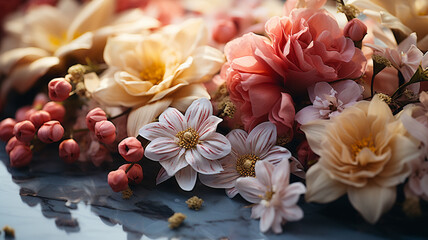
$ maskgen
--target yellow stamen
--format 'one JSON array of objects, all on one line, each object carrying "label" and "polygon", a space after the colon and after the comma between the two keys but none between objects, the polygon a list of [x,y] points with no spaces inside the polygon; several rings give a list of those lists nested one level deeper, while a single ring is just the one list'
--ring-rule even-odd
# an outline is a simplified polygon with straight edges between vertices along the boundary
[{"label": "yellow stamen", "polygon": [[242,176],[246,177],[248,176],[255,177],[255,166],[256,162],[260,159],[259,157],[254,155],[255,154],[246,154],[241,156],[237,159],[236,168],[237,172]]},{"label": "yellow stamen", "polygon": [[198,144],[199,140],[199,135],[194,129],[190,128],[187,129],[183,131],[181,131],[176,134],[176,136],[178,139],[178,145],[186,149],[190,149],[195,147]]},{"label": "yellow stamen", "polygon": [[367,148],[374,153],[376,152],[376,149],[373,140],[371,136],[369,136],[358,141],[352,145],[351,146],[352,155],[355,157],[357,156],[362,149]]},{"label": "yellow stamen", "polygon": [[148,81],[155,85],[160,84],[158,83],[162,82],[165,72],[165,66],[162,64],[159,63],[155,63],[144,69],[140,72],[140,76],[141,80],[146,81]]}]

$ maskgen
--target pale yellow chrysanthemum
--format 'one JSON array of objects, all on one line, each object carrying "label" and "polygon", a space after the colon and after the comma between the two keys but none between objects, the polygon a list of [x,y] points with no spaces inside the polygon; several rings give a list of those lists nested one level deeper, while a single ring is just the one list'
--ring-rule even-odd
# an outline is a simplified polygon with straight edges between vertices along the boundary
[{"label": "pale yellow chrysanthemum", "polygon": [[337,199],[344,194],[348,194],[349,199],[354,208],[370,223],[375,223],[380,217],[384,213],[392,207],[396,199],[396,186],[404,182],[412,170],[412,162],[417,160],[420,154],[418,150],[419,142],[408,136],[403,124],[393,116],[387,104],[375,96],[370,102],[362,101],[344,111],[338,116],[329,120],[312,122],[302,126],[311,148],[320,158],[317,164],[310,168],[307,173],[307,187],[306,200],[312,202],[327,203]]}]

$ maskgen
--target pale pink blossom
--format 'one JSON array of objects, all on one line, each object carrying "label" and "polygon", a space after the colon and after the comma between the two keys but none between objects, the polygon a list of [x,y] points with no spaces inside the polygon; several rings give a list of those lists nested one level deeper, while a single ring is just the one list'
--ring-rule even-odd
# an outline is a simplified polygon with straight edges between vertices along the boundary
[{"label": "pale pink blossom", "polygon": [[45,143],[49,143],[58,142],[63,137],[64,133],[64,129],[60,122],[55,120],[51,120],[51,121],[46,122],[42,125],[38,131],[37,135],[40,141],[44,142]]},{"label": "pale pink blossom", "polygon": [[341,113],[346,108],[355,104],[357,101],[362,99],[363,88],[358,84],[350,79],[332,84],[331,85],[325,82],[320,82],[308,88],[309,98],[313,104],[304,108],[297,113],[295,119],[299,124],[304,124],[317,119],[328,119]]},{"label": "pale pink blossom", "polygon": [[50,115],[52,120],[56,120],[60,122],[63,122],[65,115],[66,111],[63,105],[60,104],[52,101],[50,102],[49,102],[44,105],[42,110],[47,111]]},{"label": "pale pink blossom", "polygon": [[111,171],[108,175],[108,183],[112,189],[113,191],[118,192],[125,190],[128,188],[128,178],[124,170],[120,169],[119,169],[115,171]]},{"label": "pale pink blossom", "polygon": [[14,136],[13,131],[16,122],[14,119],[10,118],[6,118],[0,122],[0,138],[1,140],[6,142]]},{"label": "pale pink blossom", "polygon": [[9,154],[10,161],[10,165],[13,167],[24,167],[28,165],[31,162],[32,158],[32,152],[29,146],[23,145],[16,145]]},{"label": "pale pink blossom", "polygon": [[419,197],[426,201],[428,201],[428,161],[422,161],[415,170],[410,176],[408,181],[406,185],[405,186],[404,191],[406,195],[406,197]]},{"label": "pale pink blossom", "polygon": [[150,123],[141,128],[139,132],[141,136],[151,141],[145,150],[145,156],[154,161],[158,161],[166,171],[168,176],[174,176],[182,189],[188,191],[192,190],[196,182],[197,172],[205,174],[216,174],[223,170],[223,168],[218,160],[227,155],[230,151],[231,147],[227,138],[215,131],[222,119],[212,115],[212,106],[209,100],[204,97],[193,102],[189,107],[184,115],[175,108],[169,108],[159,116],[159,122]]},{"label": "pale pink blossom", "polygon": [[226,136],[231,145],[231,150],[230,154],[219,160],[224,170],[218,174],[208,175],[200,175],[199,178],[204,185],[215,188],[225,188],[228,196],[232,198],[238,193],[235,187],[236,181],[239,177],[245,177],[249,176],[256,177],[255,170],[255,163],[261,161],[267,161],[275,165],[283,161],[288,161],[292,154],[285,148],[279,146],[275,146],[277,139],[276,126],[269,122],[265,122],[258,125],[248,134],[244,131],[240,129],[234,129]]},{"label": "pale pink blossom", "polygon": [[34,139],[33,138],[36,132],[35,125],[34,127],[33,123],[27,120],[24,120],[24,121],[16,123],[13,130],[13,133],[18,140],[24,142],[29,142]]},{"label": "pale pink blossom", "polygon": [[266,161],[260,161],[256,163],[255,169],[257,178],[249,177],[242,177],[237,180],[236,187],[243,198],[253,204],[251,218],[260,218],[260,231],[265,232],[271,228],[276,233],[281,233],[282,229],[281,225],[288,221],[297,221],[303,218],[303,212],[297,204],[300,195],[306,192],[305,186],[300,182],[289,184],[289,161],[282,161],[276,166]]},{"label": "pale pink blossom", "polygon": [[59,154],[60,158],[64,160],[67,163],[72,163],[76,161],[79,157],[80,153],[80,148],[78,143],[73,139],[68,139],[63,141],[62,141],[60,145],[59,146]]},{"label": "pale pink blossom", "polygon": [[133,137],[129,137],[124,139],[119,143],[118,148],[119,153],[126,161],[131,162],[137,162],[141,160],[143,158],[144,154],[144,149],[141,144],[141,143],[137,138]]},{"label": "pale pink blossom", "polygon": [[[129,183],[140,184],[143,179],[143,172],[142,168],[140,164],[134,164],[128,171],[126,174],[127,174],[128,180]],[[131,165],[132,164],[123,164],[123,165],[118,168],[125,171],[126,171]]]},{"label": "pale pink blossom", "polygon": [[40,126],[41,126],[46,122],[51,120],[51,118],[50,114],[46,111],[42,110],[38,110],[30,115],[29,119],[34,125],[37,130]]}]

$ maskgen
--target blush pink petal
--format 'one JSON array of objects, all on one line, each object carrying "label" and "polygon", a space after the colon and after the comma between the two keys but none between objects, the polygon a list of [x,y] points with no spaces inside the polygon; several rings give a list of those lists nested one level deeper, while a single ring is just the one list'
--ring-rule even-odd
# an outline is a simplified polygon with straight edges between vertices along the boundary
[{"label": "blush pink petal", "polygon": [[215,174],[220,172],[223,171],[223,167],[221,165],[218,161],[209,161],[204,160],[202,155],[199,152],[199,150],[190,149],[185,152],[185,158],[186,160],[196,172],[204,174]]},{"label": "blush pink petal", "polygon": [[292,206],[290,206],[285,209],[282,210],[282,214],[284,218],[288,221],[297,221],[303,218],[303,212],[301,208],[296,205]]},{"label": "blush pink petal", "polygon": [[239,193],[237,189],[233,187],[233,188],[226,189],[226,193],[229,198],[233,198],[234,197]]},{"label": "blush pink petal", "polygon": [[284,196],[282,199],[282,204],[287,207],[291,207],[294,206],[299,199],[301,194],[304,194],[306,191],[306,189],[304,185],[300,182],[297,182],[290,185],[286,188]]},{"label": "blush pink petal", "polygon": [[248,136],[247,141],[247,146],[254,151],[253,153],[258,156],[261,156],[267,153],[271,147],[272,148],[275,145],[277,140],[276,137],[277,136],[276,131],[275,125],[269,122],[265,122],[258,125],[252,130]]},{"label": "blush pink petal", "polygon": [[266,207],[261,217],[260,224],[260,231],[265,232],[270,228],[274,220],[275,216],[275,209],[272,207]]},{"label": "blush pink petal", "polygon": [[259,203],[261,199],[260,200],[260,196],[264,196],[265,192],[265,186],[262,185],[256,178],[250,177],[241,177],[236,180],[235,188],[236,187],[237,188],[239,193],[243,198],[252,203]]},{"label": "blush pink petal", "polygon": [[195,185],[196,181],[197,174],[196,171],[193,170],[191,166],[187,166],[176,173],[175,176],[178,183],[181,188],[186,191],[191,191]]},{"label": "blush pink petal", "polygon": [[276,164],[280,163],[282,160],[286,161],[292,156],[290,152],[285,148],[278,146],[273,146],[269,151],[269,152],[265,154],[260,156],[261,159],[263,159],[263,161],[267,161],[275,165]]},{"label": "blush pink petal", "polygon": [[256,166],[259,165],[263,165],[263,167],[256,167],[255,169],[255,173],[259,182],[264,186],[272,186],[272,180],[271,176],[272,176],[274,172],[275,166],[267,162],[263,161],[258,161],[256,162]]},{"label": "blush pink petal", "polygon": [[204,174],[199,175],[199,178],[204,185],[215,188],[233,188],[235,185],[235,180],[240,177],[240,176],[236,170],[236,159],[232,157],[230,155],[220,160],[223,170],[221,174],[209,175],[202,175]]}]

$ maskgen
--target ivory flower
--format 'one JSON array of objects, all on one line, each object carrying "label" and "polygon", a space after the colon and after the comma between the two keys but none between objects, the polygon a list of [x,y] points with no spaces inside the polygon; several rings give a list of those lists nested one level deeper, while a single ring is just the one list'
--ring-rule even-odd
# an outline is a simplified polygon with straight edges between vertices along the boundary
[{"label": "ivory flower", "polygon": [[411,1],[407,0],[349,0],[346,4],[352,4],[362,11],[366,15],[376,20],[386,27],[399,30],[405,35],[409,35],[413,32],[417,33],[419,39],[418,46],[421,50],[428,50],[428,28],[426,27],[428,23],[428,2],[425,0],[415,0]]},{"label": "ivory flower", "polygon": [[303,211],[296,205],[300,195],[301,194],[305,193],[305,186],[300,182],[289,184],[289,174],[290,170],[288,161],[282,161],[276,166],[266,161],[260,161],[256,163],[255,169],[257,178],[249,177],[240,178],[237,180],[236,187],[241,195],[248,201],[255,204],[252,209],[251,218],[260,218],[260,230],[265,233],[270,227],[276,233],[281,233],[282,229],[281,224],[287,221],[296,221],[303,218]]},{"label": "ivory flower", "polygon": [[392,207],[396,199],[396,186],[405,181],[412,171],[412,163],[418,160],[419,156],[418,148],[419,142],[407,136],[407,132],[400,121],[393,116],[387,104],[381,101],[376,95],[370,102],[362,101],[345,110],[339,115],[327,121],[315,121],[302,126],[302,130],[306,135],[309,144],[314,153],[320,156],[319,161],[309,169],[306,175],[307,187],[306,200],[310,202],[328,203],[347,193],[350,201],[354,208],[370,223],[375,223],[380,217],[384,213]]},{"label": "ivory flower", "polygon": [[285,148],[279,146],[275,146],[277,139],[277,133],[275,125],[269,122],[265,122],[258,125],[248,134],[244,131],[239,129],[234,129],[226,136],[231,144],[231,153],[220,160],[220,162],[224,170],[218,174],[208,175],[200,175],[199,177],[202,183],[208,186],[216,188],[225,188],[228,196],[232,198],[238,193],[235,187],[236,181],[239,177],[248,177],[246,176],[256,177],[255,172],[255,164],[259,161],[267,161],[275,165],[283,161],[288,161],[292,154]]},{"label": "ivory flower", "polygon": [[212,116],[212,106],[209,100],[204,97],[193,102],[189,107],[184,115],[175,108],[169,108],[159,116],[159,122],[148,124],[141,128],[139,132],[141,136],[151,141],[146,148],[144,153],[146,157],[154,161],[158,161],[166,171],[168,176],[175,176],[180,187],[184,190],[188,191],[192,190],[195,184],[197,172],[205,174],[216,174],[223,170],[222,166],[218,160],[230,153],[231,147],[227,138],[220,134],[215,132],[217,125],[223,120],[215,116]]},{"label": "ivory flower", "polygon": [[191,19],[179,25],[169,25],[158,32],[148,36],[138,35],[121,35],[109,39],[104,52],[104,58],[109,67],[101,77],[99,87],[93,89],[93,95],[96,100],[108,105],[119,105],[133,108],[128,119],[128,135],[136,136],[140,128],[150,122],[167,108],[171,106],[183,111],[196,99],[203,97],[210,98],[201,82],[209,81],[213,75],[217,73],[224,61],[224,56],[220,51],[205,45],[207,40],[207,32],[200,19]]},{"label": "ivory flower", "polygon": [[103,47],[108,36],[123,32],[138,32],[144,29],[156,27],[160,24],[156,19],[145,17],[140,10],[127,11],[120,14],[115,14],[115,0],[95,0],[83,5],[73,0],[61,0],[56,6],[42,5],[31,8],[28,12],[14,15],[5,25],[5,30],[8,35],[2,42],[2,53],[0,57],[0,72],[9,76],[1,85],[0,100],[0,105],[12,87],[22,93],[31,88],[38,78],[44,75],[53,67],[64,68],[69,59],[85,63],[85,57],[89,57],[93,60],[100,61]]}]

